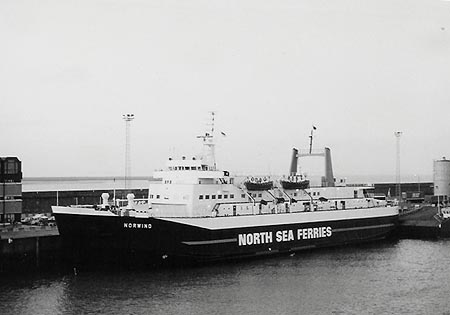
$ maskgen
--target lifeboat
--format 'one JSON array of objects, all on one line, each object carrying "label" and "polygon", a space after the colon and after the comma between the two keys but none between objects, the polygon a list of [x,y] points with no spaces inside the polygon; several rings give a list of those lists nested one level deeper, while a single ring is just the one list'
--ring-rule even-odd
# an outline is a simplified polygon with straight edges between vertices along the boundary
[{"label": "lifeboat", "polygon": [[244,184],[247,190],[252,191],[258,191],[269,190],[273,188],[273,181],[269,180],[265,178],[261,179],[262,178],[250,178],[245,181]]},{"label": "lifeboat", "polygon": [[309,188],[310,184],[309,180],[306,179],[302,176],[294,175],[296,176],[290,176],[286,179],[284,179],[280,180],[280,183],[283,189],[288,190],[301,189],[305,189]]}]

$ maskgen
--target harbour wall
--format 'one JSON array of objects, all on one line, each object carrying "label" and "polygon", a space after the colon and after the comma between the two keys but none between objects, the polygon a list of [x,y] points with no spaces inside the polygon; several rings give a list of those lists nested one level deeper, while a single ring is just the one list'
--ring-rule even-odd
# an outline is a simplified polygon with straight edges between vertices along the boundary
[{"label": "harbour wall", "polygon": [[438,214],[438,208],[434,206],[426,206],[407,212],[401,214],[399,218],[398,236],[401,238],[425,239],[440,238],[446,238],[450,237],[450,219],[446,219],[439,215]]},{"label": "harbour wall", "polygon": [[17,271],[24,272],[40,269],[47,269],[56,266],[61,262],[61,254],[60,256],[62,242],[58,230],[56,226],[9,226],[0,228],[0,273]]}]

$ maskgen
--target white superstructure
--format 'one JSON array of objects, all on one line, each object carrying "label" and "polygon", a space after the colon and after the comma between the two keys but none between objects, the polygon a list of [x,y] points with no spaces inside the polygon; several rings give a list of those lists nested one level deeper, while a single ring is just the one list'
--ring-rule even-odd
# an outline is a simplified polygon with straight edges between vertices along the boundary
[{"label": "white superstructure", "polygon": [[157,183],[151,183],[149,189],[149,215],[157,217],[209,217],[285,213],[311,211],[368,208],[386,206],[385,202],[368,197],[371,187],[316,187],[305,189],[283,189],[277,180],[274,187],[268,190],[258,190],[248,191],[243,184],[237,185],[228,171],[221,171],[216,168],[214,149],[214,125],[212,124],[211,131],[202,136],[204,149],[202,157],[171,159],[167,161],[165,169],[155,172],[154,177],[162,181]]}]

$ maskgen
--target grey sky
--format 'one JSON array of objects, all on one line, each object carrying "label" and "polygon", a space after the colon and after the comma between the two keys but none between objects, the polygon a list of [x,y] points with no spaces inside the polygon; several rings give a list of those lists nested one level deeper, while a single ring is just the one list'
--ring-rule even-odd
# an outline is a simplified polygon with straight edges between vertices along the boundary
[{"label": "grey sky", "polygon": [[194,154],[200,146],[195,136],[203,131],[208,110],[217,110],[217,127],[228,134],[218,142],[218,163],[233,172],[282,173],[287,171],[292,146],[307,148],[311,124],[318,126],[315,147],[331,146],[335,172],[341,174],[395,174],[395,130],[402,130],[402,173],[431,175],[433,159],[450,156],[450,1],[360,1],[280,0],[216,1],[118,0],[60,1],[2,0],[0,4],[0,109],[0,155],[17,155],[24,162],[24,176],[86,176],[122,174],[124,161],[124,124],[121,118],[123,113],[132,112],[137,116],[132,125],[132,175],[150,175],[154,169],[162,167],[168,155]]}]

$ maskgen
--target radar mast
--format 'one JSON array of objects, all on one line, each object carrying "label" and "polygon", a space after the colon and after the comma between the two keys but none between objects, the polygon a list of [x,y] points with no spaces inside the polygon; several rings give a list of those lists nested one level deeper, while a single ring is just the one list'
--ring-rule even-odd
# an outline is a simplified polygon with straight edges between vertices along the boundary
[{"label": "radar mast", "polygon": [[206,166],[208,170],[216,170],[215,151],[214,132],[215,114],[214,110],[210,112],[211,118],[211,122],[206,125],[210,126],[210,130],[203,135],[196,137],[203,139],[203,148],[202,161],[202,165]]}]

